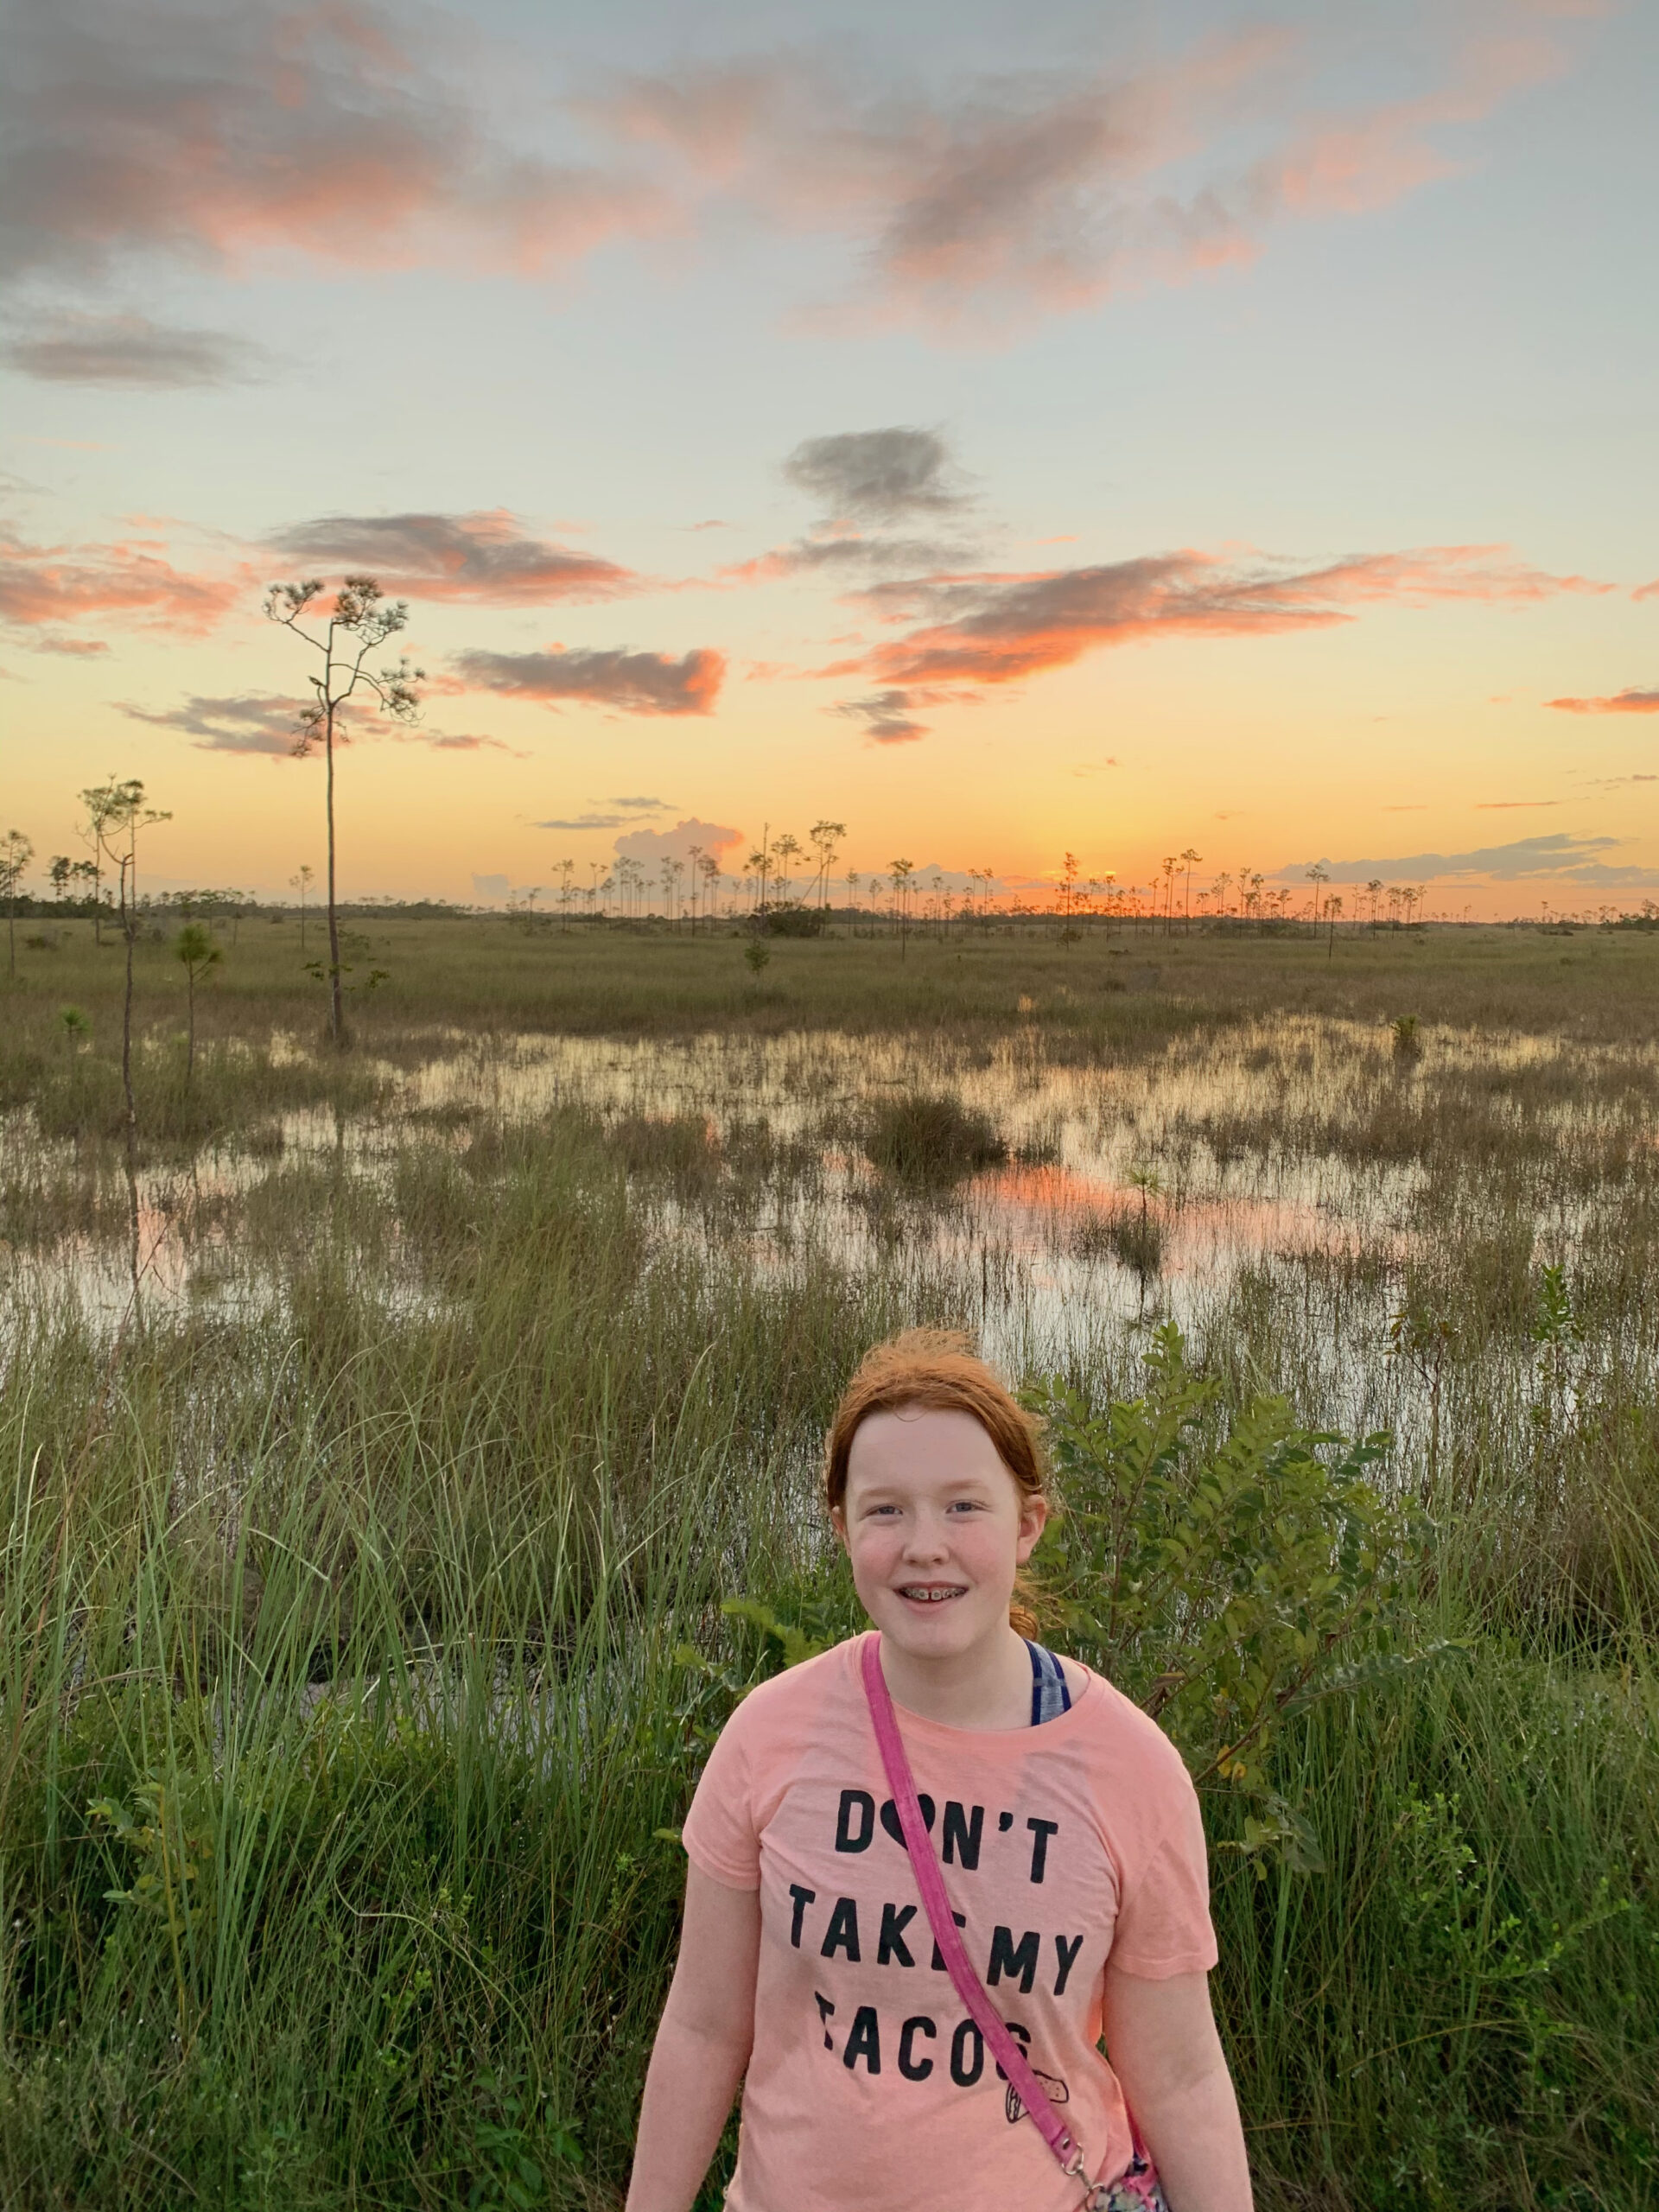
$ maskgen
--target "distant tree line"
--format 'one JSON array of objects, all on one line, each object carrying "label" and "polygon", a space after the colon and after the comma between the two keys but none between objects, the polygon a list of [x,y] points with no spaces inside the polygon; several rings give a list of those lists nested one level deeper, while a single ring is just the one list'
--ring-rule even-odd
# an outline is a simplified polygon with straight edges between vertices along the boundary
[{"label": "distant tree line", "polygon": [[[881,870],[836,873],[848,824],[824,816],[801,838],[766,824],[740,871],[728,878],[718,854],[695,843],[651,865],[631,855],[581,866],[570,856],[553,863],[554,886],[525,886],[509,898],[509,918],[527,930],[626,924],[696,933],[725,924],[764,935],[819,935],[826,926],[897,938],[902,960],[912,936],[1043,925],[1069,942],[1099,930],[1274,933],[1311,927],[1333,952],[1339,931],[1412,927],[1426,918],[1427,886],[1372,880],[1337,891],[1322,863],[1304,870],[1305,892],[1247,863],[1197,880],[1205,857],[1192,846],[1164,856],[1147,883],[1122,883],[1110,868],[1088,877],[1071,850],[1046,883],[1005,891],[993,868],[969,868],[957,885],[899,855]],[[337,1046],[346,1042],[340,919],[353,912],[428,919],[468,911],[436,899],[342,901],[338,891],[337,759],[365,706],[406,724],[417,720],[423,671],[404,657],[372,664],[409,624],[407,602],[387,600],[375,577],[349,575],[329,601],[318,578],[271,585],[264,612],[315,656],[308,680],[313,696],[296,714],[293,752],[323,755],[326,863],[321,901],[327,958],[305,963],[327,991],[327,1032]],[[9,971],[15,975],[17,920],[91,918],[99,944],[107,928],[131,947],[141,931],[176,918],[188,926],[232,931],[257,909],[247,893],[223,887],[141,897],[137,888],[137,828],[167,818],[144,808],[142,784],[109,781],[82,794],[81,855],[54,855],[47,865],[48,898],[25,890],[35,845],[16,827],[0,837],[0,894],[7,915]],[[1647,899],[1639,911],[1543,909],[1544,926],[1659,927],[1659,906]],[[293,875],[304,958],[315,870],[306,863]],[[359,988],[372,988],[385,973],[376,969]],[[188,969],[192,1007],[198,967]]]}]

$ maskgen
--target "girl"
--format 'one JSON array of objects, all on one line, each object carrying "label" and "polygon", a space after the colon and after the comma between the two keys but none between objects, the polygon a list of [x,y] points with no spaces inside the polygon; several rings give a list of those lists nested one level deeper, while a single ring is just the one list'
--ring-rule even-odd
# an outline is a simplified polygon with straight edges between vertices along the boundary
[{"label": "girl", "polygon": [[[742,2080],[741,2145],[728,2212],[874,2212],[936,2206],[995,2212],[1076,2212],[1093,2179],[1095,2206],[1167,2204],[1168,2212],[1249,2212],[1250,2191],[1237,2107],[1210,2008],[1205,1975],[1216,1959],[1199,1808],[1181,1760],[1154,1723],[1090,1669],[1028,1642],[1015,1587],[1050,1512],[1035,1427],[960,1336],[915,1331],[872,1352],[851,1380],[830,1434],[825,1484],[830,1518],[874,1629],[758,1687],[734,1712],[707,1764],[683,1832],[690,1864],[681,1952],[647,2075],[627,2212],[690,2212]],[[1031,2120],[955,1986],[924,1912],[861,1677],[872,1637],[967,1958],[1084,2158],[1070,2179]]]}]

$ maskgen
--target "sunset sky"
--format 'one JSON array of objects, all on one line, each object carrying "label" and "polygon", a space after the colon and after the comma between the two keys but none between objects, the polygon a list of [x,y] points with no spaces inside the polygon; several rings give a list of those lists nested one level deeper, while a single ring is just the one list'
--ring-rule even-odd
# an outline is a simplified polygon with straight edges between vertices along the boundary
[{"label": "sunset sky", "polygon": [[76,791],[111,773],[139,777],[174,818],[150,838],[148,886],[232,885],[270,894],[322,854],[322,770],[289,753],[308,656],[260,612],[270,581],[365,570],[410,602],[410,649],[429,674],[414,729],[359,717],[340,771],[343,892],[485,900],[626,853],[719,849],[730,874],[762,830],[848,823],[842,867],[912,861],[1031,882],[1074,850],[1084,873],[1144,883],[1162,854],[1192,846],[1217,870],[1429,883],[1431,907],[1503,915],[1659,894],[1658,9],[1579,0],[1322,0],[1321,5],[706,3],[158,6],[147,0],[26,0],[8,9],[0,188],[5,449],[0,556],[0,823],[73,855]]}]

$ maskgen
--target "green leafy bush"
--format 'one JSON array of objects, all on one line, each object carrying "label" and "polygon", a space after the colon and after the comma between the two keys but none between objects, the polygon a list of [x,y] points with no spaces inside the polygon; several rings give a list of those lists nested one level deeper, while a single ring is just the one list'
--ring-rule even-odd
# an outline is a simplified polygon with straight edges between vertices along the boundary
[{"label": "green leafy bush", "polygon": [[1230,1416],[1219,1407],[1218,1386],[1192,1371],[1179,1330],[1166,1324],[1154,1333],[1141,1397],[1099,1408],[1057,1380],[1027,1395],[1046,1422],[1063,1507],[1041,1553],[1042,1589],[1063,1620],[1068,1646],[1160,1719],[1198,1781],[1223,1783],[1252,1800],[1239,1848],[1254,1853],[1271,1846],[1316,1864],[1311,1831],[1274,1787],[1273,1751],[1284,1719],[1322,1698],[1354,1693],[1430,1655],[1398,1648],[1403,1620],[1400,1576],[1415,1534],[1404,1512],[1385,1502],[1366,1478],[1389,1440],[1381,1433],[1357,1440],[1300,1426],[1284,1399],[1262,1396]]}]

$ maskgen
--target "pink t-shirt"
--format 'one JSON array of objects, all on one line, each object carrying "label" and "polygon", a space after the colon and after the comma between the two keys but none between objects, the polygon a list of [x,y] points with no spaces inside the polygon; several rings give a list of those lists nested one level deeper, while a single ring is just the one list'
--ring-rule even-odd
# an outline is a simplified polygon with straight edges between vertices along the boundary
[{"label": "pink t-shirt", "polygon": [[[1073,2212],[1077,2196],[991,2060],[933,1945],[886,1781],[859,1675],[861,1636],[760,1685],[738,1707],[711,1753],[683,1831],[690,1859],[720,1884],[760,1891],[761,1931],[753,2045],[743,2091],[739,2161],[726,2201],[730,2212],[880,2212],[889,2206],[995,2206],[1030,2212]],[[1116,2078],[1098,2048],[1105,1961],[1148,1979],[1210,1969],[1217,1955],[1208,1910],[1206,1854],[1196,1794],[1178,1753],[1152,1720],[1092,1671],[1070,1711],[1036,1727],[985,1732],[960,1730],[899,1710],[900,1731],[969,1956],[1100,2179],[1120,2175],[1132,2157],[1129,2122]]]}]

